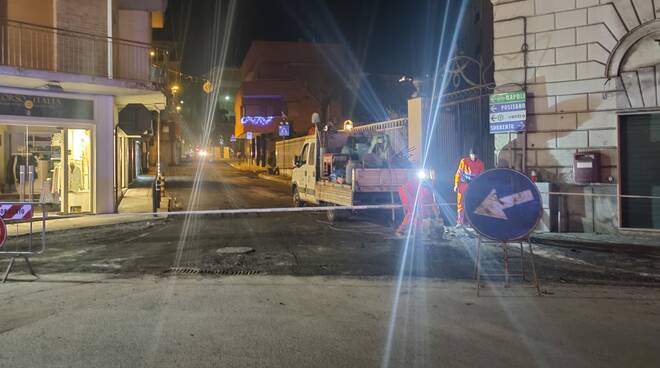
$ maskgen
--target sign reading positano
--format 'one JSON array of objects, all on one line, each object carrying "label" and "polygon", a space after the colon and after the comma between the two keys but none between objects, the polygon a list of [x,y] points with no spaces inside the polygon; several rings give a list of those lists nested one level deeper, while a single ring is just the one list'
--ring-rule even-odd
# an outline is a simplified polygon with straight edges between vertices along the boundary
[{"label": "sign reading positano", "polygon": [[526,93],[523,91],[515,91],[506,93],[494,94],[490,96],[489,110],[490,134],[496,133],[519,132],[526,130],[526,120],[527,116],[526,107]]}]

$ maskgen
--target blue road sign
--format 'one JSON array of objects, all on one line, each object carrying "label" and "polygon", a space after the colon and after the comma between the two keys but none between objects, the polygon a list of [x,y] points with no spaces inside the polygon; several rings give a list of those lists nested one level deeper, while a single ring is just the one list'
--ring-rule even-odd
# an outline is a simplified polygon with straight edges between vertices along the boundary
[{"label": "blue road sign", "polygon": [[495,104],[490,105],[490,113],[495,114],[495,113],[499,113],[517,111],[521,111],[526,110],[526,103],[524,102],[517,102],[517,103]]},{"label": "blue road sign", "polygon": [[279,127],[278,132],[280,137],[288,137],[290,134],[290,128],[289,124],[280,124]]},{"label": "blue road sign", "polygon": [[481,174],[472,181],[465,196],[465,213],[476,231],[487,238],[500,241],[510,241],[524,239],[536,228],[542,215],[542,200],[540,192],[534,183],[525,175],[517,171],[509,169],[492,169]]},{"label": "blue road sign", "polygon": [[490,133],[496,133],[517,132],[524,131],[526,128],[526,121],[509,121],[511,122],[499,123],[490,123]]}]

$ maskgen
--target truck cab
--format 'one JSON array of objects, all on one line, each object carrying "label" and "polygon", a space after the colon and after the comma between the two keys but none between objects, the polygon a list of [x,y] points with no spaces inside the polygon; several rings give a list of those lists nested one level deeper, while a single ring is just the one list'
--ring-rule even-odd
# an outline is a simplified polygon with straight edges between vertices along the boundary
[{"label": "truck cab", "polygon": [[316,156],[316,140],[314,136],[309,136],[304,142],[300,152],[294,159],[294,167],[292,171],[292,186],[293,202],[294,206],[298,207],[302,206],[305,202],[317,203],[315,190],[317,173]]}]

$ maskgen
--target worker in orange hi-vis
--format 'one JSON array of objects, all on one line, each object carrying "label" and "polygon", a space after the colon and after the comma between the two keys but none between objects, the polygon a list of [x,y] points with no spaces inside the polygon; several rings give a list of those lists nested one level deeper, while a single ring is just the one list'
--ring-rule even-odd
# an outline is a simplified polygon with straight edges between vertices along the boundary
[{"label": "worker in orange hi-vis", "polygon": [[439,209],[436,203],[432,185],[428,179],[419,177],[419,178],[409,180],[399,187],[399,194],[404,212],[404,218],[396,233],[398,235],[404,235],[409,226],[412,226],[415,231],[419,229],[425,219],[436,218],[440,217]]},{"label": "worker in orange hi-vis", "polygon": [[471,181],[485,171],[485,164],[478,158],[475,149],[470,149],[468,157],[461,159],[454,180],[454,190],[457,194],[457,226],[459,227],[463,226],[465,221],[464,214],[464,195],[468,188]]}]

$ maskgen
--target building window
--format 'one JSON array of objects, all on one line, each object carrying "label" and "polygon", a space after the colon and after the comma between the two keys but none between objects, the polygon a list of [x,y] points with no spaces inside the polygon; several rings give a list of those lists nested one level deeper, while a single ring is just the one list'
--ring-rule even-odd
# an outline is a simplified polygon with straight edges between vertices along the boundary
[{"label": "building window", "polygon": [[283,99],[280,97],[243,97],[243,104],[241,107],[241,117],[267,117],[280,116],[285,110],[285,105]]}]

